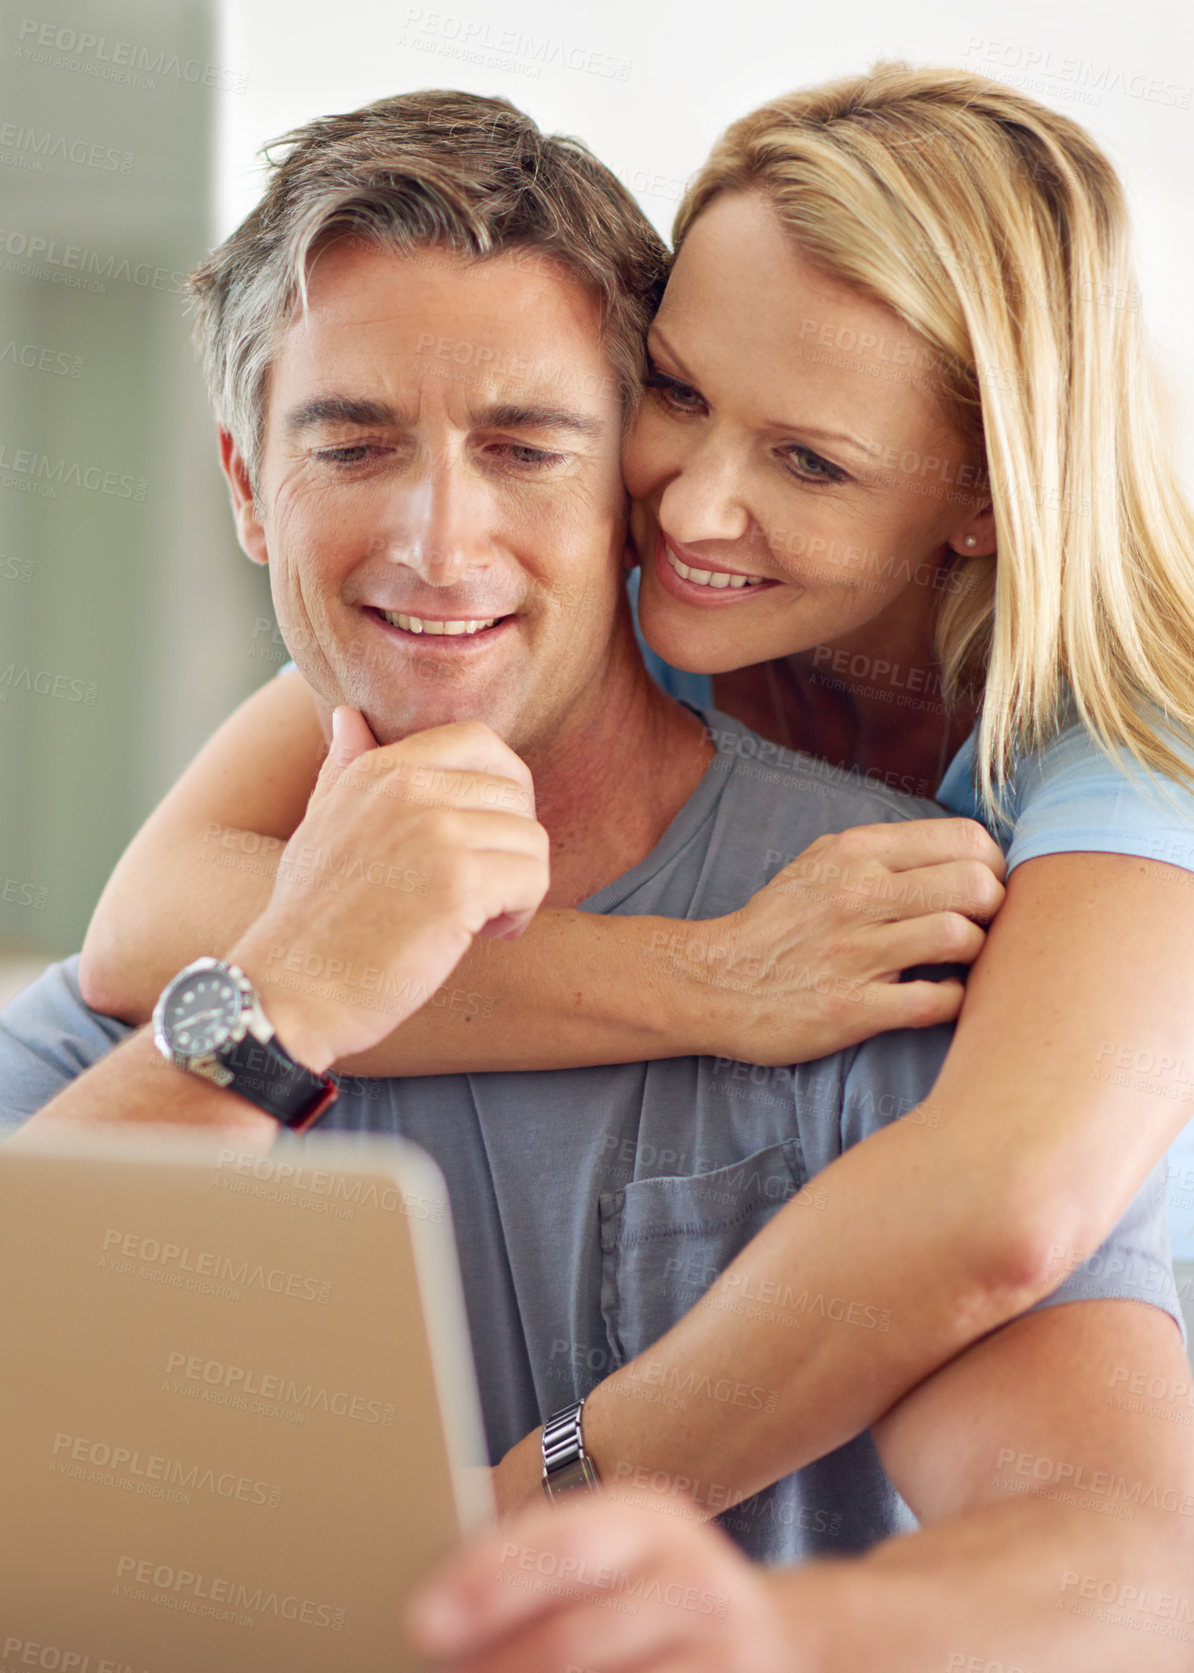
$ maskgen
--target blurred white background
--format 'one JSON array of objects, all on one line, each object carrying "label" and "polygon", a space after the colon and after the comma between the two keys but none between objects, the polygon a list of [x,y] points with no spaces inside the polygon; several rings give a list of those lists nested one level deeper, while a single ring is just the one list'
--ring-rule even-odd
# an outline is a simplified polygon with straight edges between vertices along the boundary
[{"label": "blurred white background", "polygon": [[[259,195],[258,148],[297,122],[411,88],[454,86],[510,97],[546,128],[579,136],[619,173],[666,235],[685,181],[727,122],[778,91],[863,69],[882,56],[967,68],[1007,80],[1088,126],[1121,170],[1133,209],[1143,308],[1166,384],[1171,430],[1186,483],[1194,489],[1194,336],[1188,328],[1189,273],[1194,262],[1194,12],[1185,0],[955,0],[841,0],[833,6],[797,7],[768,0],[605,0],[601,6],[546,0],[453,0],[450,8],[372,0],[62,0],[44,13],[27,0],[0,24],[0,306],[0,794],[0,1001],[42,964],[77,948],[99,889],[128,838],[218,720],[286,658],[272,631],[265,581],[237,552],[214,459],[212,433],[174,279],[231,229]],[[1175,1160],[1172,1223],[1194,1259],[1194,1133]],[[38,672],[77,681],[82,699],[36,690]],[[77,285],[65,247],[81,248],[99,291]],[[94,487],[107,473],[132,489]]]}]

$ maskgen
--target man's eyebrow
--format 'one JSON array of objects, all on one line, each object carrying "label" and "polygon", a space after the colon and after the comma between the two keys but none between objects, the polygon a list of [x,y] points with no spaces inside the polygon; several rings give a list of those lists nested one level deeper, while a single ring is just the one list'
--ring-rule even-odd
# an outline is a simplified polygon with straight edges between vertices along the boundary
[{"label": "man's eyebrow", "polygon": [[[814,426],[786,421],[773,420],[768,422],[768,428],[779,431],[791,431],[826,441],[843,443],[869,461],[875,457],[881,450],[877,445],[867,443],[845,432],[827,431]],[[661,330],[653,324],[649,332],[648,343],[652,336],[676,365],[685,380],[697,387],[681,358]]]},{"label": "man's eyebrow", "polygon": [[287,415],[284,425],[289,433],[296,433],[325,424],[342,424],[362,426],[394,427],[401,421],[393,409],[384,403],[367,399],[337,396],[325,396],[312,399],[291,410]]},{"label": "man's eyebrow", "polygon": [[483,409],[474,415],[474,422],[479,428],[509,429],[562,430],[590,439],[596,439],[604,433],[605,425],[601,419],[571,409],[544,404],[521,404],[506,402]]},{"label": "man's eyebrow", "polygon": [[[481,428],[502,429],[547,429],[562,430],[590,439],[598,439],[606,427],[600,419],[571,409],[543,403],[526,404],[505,402],[482,410],[474,415],[473,423]],[[341,396],[325,396],[312,399],[291,410],[285,421],[287,431],[293,434],[323,425],[339,424],[366,427],[401,427],[404,418],[386,403],[366,399]]]}]

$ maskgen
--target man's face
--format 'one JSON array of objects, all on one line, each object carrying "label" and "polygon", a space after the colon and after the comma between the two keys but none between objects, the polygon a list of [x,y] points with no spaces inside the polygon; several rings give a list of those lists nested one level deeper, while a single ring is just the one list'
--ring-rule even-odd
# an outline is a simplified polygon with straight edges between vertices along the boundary
[{"label": "man's face", "polygon": [[320,253],[309,275],[309,308],[286,329],[272,365],[256,508],[239,506],[242,541],[253,557],[268,558],[278,623],[307,681],[328,702],[360,707],[380,743],[458,718],[482,718],[520,752],[531,752],[586,695],[595,701],[610,650],[622,573],[625,503],[619,468],[620,399],[601,343],[599,305],[576,281],[542,258],[514,251],[479,264],[433,249],[409,257],[344,242]]}]

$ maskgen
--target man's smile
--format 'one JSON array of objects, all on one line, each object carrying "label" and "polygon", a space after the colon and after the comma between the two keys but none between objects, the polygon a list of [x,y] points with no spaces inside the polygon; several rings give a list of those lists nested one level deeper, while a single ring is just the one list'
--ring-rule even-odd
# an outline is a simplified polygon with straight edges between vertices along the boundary
[{"label": "man's smile", "polygon": [[471,636],[494,626],[503,617],[494,617],[482,620],[470,619],[445,619],[425,617],[384,611],[379,611],[385,620],[392,625],[415,634],[427,633],[434,635],[456,636],[461,635]]},{"label": "man's smile", "polygon": [[434,617],[382,610],[374,606],[364,606],[362,613],[370,620],[395,644],[417,640],[423,645],[431,641],[446,654],[465,655],[485,648],[508,636],[519,618],[515,613],[492,617]]}]

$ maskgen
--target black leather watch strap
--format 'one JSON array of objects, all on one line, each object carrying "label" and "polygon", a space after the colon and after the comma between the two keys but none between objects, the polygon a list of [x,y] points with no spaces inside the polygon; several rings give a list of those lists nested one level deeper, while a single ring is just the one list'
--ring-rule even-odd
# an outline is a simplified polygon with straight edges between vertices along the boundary
[{"label": "black leather watch strap", "polygon": [[317,1075],[293,1059],[276,1039],[267,1046],[249,1034],[222,1057],[222,1066],[230,1072],[229,1088],[259,1106],[289,1129],[300,1131],[311,1124],[338,1097],[338,1089],[330,1076]]}]

